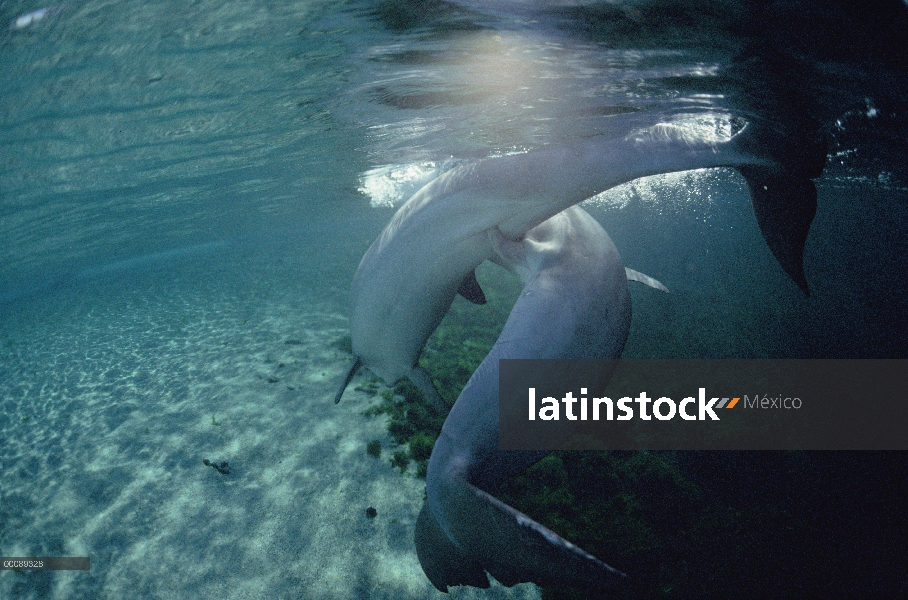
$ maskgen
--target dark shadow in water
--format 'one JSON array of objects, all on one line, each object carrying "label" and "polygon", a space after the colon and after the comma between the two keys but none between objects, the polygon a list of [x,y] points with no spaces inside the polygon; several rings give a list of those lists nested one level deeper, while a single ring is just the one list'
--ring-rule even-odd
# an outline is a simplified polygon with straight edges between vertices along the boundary
[{"label": "dark shadow in water", "polygon": [[557,9],[560,29],[612,48],[680,50],[688,60],[716,60],[724,65],[716,76],[669,76],[658,82],[667,91],[677,91],[687,97],[706,93],[720,97],[736,115],[773,121],[779,129],[799,135],[822,133],[833,143],[831,150],[857,150],[859,166],[876,166],[883,162],[902,184],[908,184],[908,61],[908,7],[900,0],[885,0],[869,3],[846,0],[808,2],[643,2],[630,6],[608,3]]}]

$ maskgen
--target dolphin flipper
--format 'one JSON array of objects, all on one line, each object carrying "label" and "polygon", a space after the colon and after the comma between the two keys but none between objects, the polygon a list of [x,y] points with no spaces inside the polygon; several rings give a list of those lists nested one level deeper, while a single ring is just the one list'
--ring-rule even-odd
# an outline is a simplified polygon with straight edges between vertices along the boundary
[{"label": "dolphin flipper", "polygon": [[459,548],[448,538],[426,504],[425,503],[417,518],[415,533],[416,552],[424,572],[435,587],[442,592],[447,592],[448,586],[467,585],[482,588],[488,588],[490,584],[482,566]]},{"label": "dolphin flipper", "polygon": [[[418,388],[425,398],[431,402],[438,410],[447,412],[447,406],[440,394],[437,390],[428,373],[420,367],[414,367],[408,375],[408,379]],[[335,404],[339,403],[347,386],[362,364],[360,357],[355,358],[343,380],[339,389],[335,397]]]},{"label": "dolphin flipper", "polygon": [[562,587],[568,580],[573,585],[592,590],[601,590],[626,581],[626,575],[599,560],[524,514],[471,484],[461,477],[451,483],[459,489],[454,492],[458,498],[457,511],[463,517],[449,520],[449,526],[458,528],[451,535],[465,547],[461,550],[445,536],[428,507],[424,507],[417,524],[416,545],[421,565],[437,589],[446,592],[448,586],[467,584],[482,587],[488,585],[476,585],[483,570],[507,587],[524,582],[532,582],[542,586]]},{"label": "dolphin flipper", "polygon": [[486,304],[487,300],[476,278],[475,271],[474,269],[463,279],[457,293],[469,301],[475,304],[482,305]]},{"label": "dolphin flipper", "polygon": [[411,369],[407,377],[420,391],[423,395],[425,399],[430,401],[441,413],[447,413],[448,407],[432,381],[430,375],[423,369],[417,366]]},{"label": "dolphin flipper", "polygon": [[626,276],[629,281],[634,281],[639,282],[661,291],[668,293],[670,292],[662,283],[655,279],[632,269],[625,267]]},{"label": "dolphin flipper", "polygon": [[738,167],[738,171],[743,175],[750,191],[754,212],[763,237],[782,268],[807,296],[811,295],[804,272],[803,258],[806,239],[817,208],[817,193],[814,183],[809,178],[793,176],[789,173],[763,167]]},{"label": "dolphin flipper", "polygon": [[357,356],[354,360],[345,376],[339,389],[335,397],[335,404],[339,403],[344,392],[347,386],[361,365],[361,359]]}]

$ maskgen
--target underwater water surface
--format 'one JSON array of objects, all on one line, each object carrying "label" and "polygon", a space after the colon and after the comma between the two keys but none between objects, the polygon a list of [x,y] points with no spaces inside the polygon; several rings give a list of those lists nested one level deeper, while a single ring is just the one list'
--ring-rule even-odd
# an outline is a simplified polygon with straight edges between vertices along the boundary
[{"label": "underwater water surface", "polygon": [[[583,204],[610,234],[628,266],[660,279],[672,293],[632,287],[633,321],[625,358],[908,358],[908,101],[908,9],[898,0],[859,10],[855,3],[667,2],[163,1],[83,1],[50,5],[20,0],[0,2],[0,320],[0,556],[91,556],[91,571],[0,571],[0,598],[442,598],[423,574],[413,548],[413,529],[426,486],[412,465],[404,476],[389,460],[399,449],[383,418],[363,414],[382,401],[361,373],[339,405],[331,402],[349,362],[348,288],[360,258],[400,205],[435,174],[479,158],[517,153],[667,123],[727,137],[737,119],[771,118],[792,131],[819,131],[830,145],[804,261],[812,296],[806,298],[781,270],[761,237],[742,177],[728,169],[703,170],[648,177],[602,193]],[[747,540],[753,567],[785,544],[787,567],[748,597],[794,597],[817,589],[885,596],[905,592],[904,520],[894,508],[906,490],[904,454],[862,453],[797,459],[770,500],[791,508],[824,497],[814,517],[784,511],[758,493],[772,475],[750,468],[760,457],[666,456],[704,495],[662,471],[657,479],[688,502],[717,497],[750,524],[764,522]],[[478,275],[493,301],[487,309],[458,301],[426,352],[439,365],[451,341],[475,335],[477,349],[494,340],[519,287],[498,267],[484,266]],[[679,558],[658,546],[625,514],[623,537],[647,574],[674,581],[655,564]],[[823,530],[824,553],[807,560],[779,530],[808,522]],[[535,598],[555,592],[526,585],[452,589],[454,598]],[[652,594],[685,598],[722,588],[666,586]],[[734,538],[718,516],[697,535]],[[752,581],[729,566],[719,574],[745,586]],[[515,482],[511,492],[530,496],[531,484]],[[683,577],[712,579],[706,566]]]}]

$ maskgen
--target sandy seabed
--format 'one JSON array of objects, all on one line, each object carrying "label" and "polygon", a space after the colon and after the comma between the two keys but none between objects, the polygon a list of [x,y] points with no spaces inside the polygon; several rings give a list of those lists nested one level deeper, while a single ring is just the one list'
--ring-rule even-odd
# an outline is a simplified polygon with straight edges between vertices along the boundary
[{"label": "sandy seabed", "polygon": [[[5,305],[0,324],[0,556],[90,556],[91,571],[0,572],[0,598],[395,598],[442,597],[423,575],[414,550],[413,527],[423,500],[424,482],[394,469],[387,460],[394,447],[381,418],[365,417],[362,412],[378,399],[350,386],[339,406],[332,399],[349,358],[338,343],[347,333],[346,300],[352,265],[317,269],[315,256],[279,248],[259,253],[247,247],[234,256],[216,256],[116,272]],[[529,584],[509,589],[496,585],[489,591],[455,587],[449,598],[537,598],[539,589]],[[366,444],[381,439],[384,450],[381,461],[367,455]],[[222,474],[202,462],[229,462],[230,474]],[[369,506],[378,510],[375,519],[365,515]]]}]

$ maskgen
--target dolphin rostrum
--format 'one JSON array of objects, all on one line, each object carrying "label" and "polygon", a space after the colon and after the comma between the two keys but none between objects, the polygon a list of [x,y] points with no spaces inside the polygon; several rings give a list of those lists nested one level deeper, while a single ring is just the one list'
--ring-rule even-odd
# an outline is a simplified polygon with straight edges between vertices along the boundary
[{"label": "dolphin rostrum", "polygon": [[708,140],[666,123],[617,139],[590,138],[564,147],[549,147],[528,153],[484,159],[447,171],[420,189],[400,209],[363,257],[352,282],[351,340],[355,359],[334,401],[339,401],[347,383],[361,365],[390,383],[407,376],[439,409],[445,406],[428,374],[417,364],[424,345],[450,307],[458,291],[477,302],[484,300],[473,275],[476,267],[494,254],[488,231],[496,228],[506,239],[519,240],[530,229],[563,210],[609,188],[643,176],[708,167],[735,167],[745,176],[764,237],[786,271],[806,293],[802,262],[804,242],[815,207],[816,193],[810,178],[820,175],[825,155],[808,164],[779,155],[780,139],[770,128],[750,124],[726,141]]},{"label": "dolphin rostrum", "polygon": [[[495,228],[489,234],[498,262],[515,270],[525,285],[495,345],[472,376],[449,413],[432,453],[427,471],[427,500],[417,520],[415,540],[420,563],[430,580],[441,592],[453,585],[489,586],[486,571],[507,586],[529,581],[542,585],[567,585],[600,589],[624,580],[626,576],[491,495],[504,481],[540,460],[547,452],[499,451],[499,358],[619,358],[630,328],[631,306],[626,275],[619,253],[601,225],[580,207],[572,207],[530,230],[521,242],[510,241]],[[563,438],[571,432],[573,421],[552,421],[553,427],[563,428],[552,434]],[[657,281],[642,275],[648,284],[664,289]]]}]

